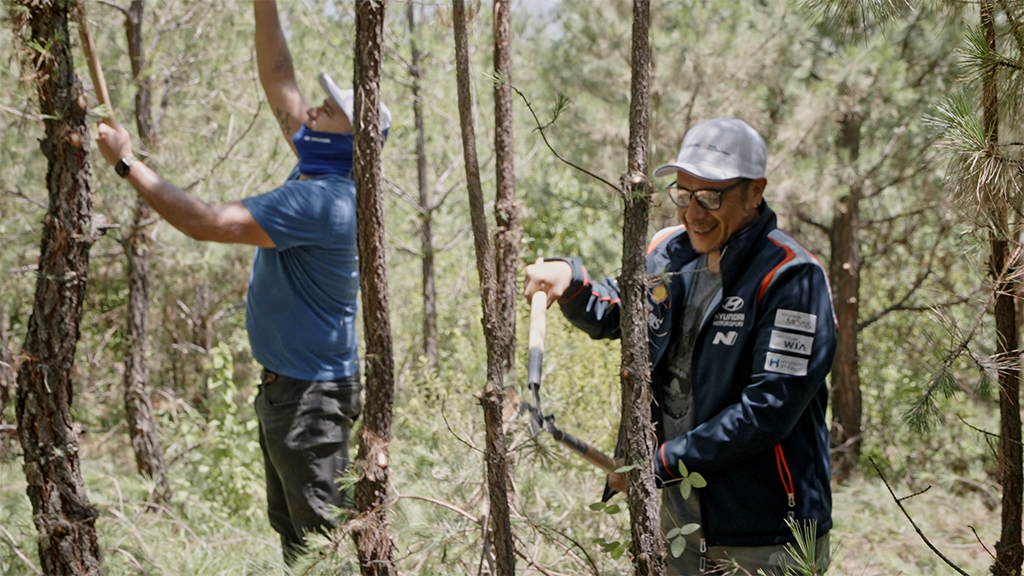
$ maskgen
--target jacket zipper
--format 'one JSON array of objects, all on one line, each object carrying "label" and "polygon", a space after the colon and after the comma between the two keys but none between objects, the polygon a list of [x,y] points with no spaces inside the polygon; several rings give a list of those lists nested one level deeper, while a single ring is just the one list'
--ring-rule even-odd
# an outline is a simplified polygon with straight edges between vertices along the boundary
[{"label": "jacket zipper", "polygon": [[787,516],[790,520],[795,520],[795,507],[796,503],[795,494],[795,489],[791,474],[780,443],[774,448],[776,461],[781,481],[787,496],[787,501],[789,509]]}]

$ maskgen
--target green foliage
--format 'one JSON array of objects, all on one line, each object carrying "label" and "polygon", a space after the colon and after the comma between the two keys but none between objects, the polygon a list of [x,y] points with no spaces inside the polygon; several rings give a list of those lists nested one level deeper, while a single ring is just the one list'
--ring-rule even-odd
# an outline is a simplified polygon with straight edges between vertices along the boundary
[{"label": "green foliage", "polygon": [[[1002,168],[986,167],[977,90],[957,90],[950,80],[962,31],[959,14],[942,15],[926,6],[908,15],[900,2],[812,2],[840,23],[858,23],[856,37],[829,33],[805,17],[806,2],[685,2],[654,5],[650,166],[672,159],[683,133],[693,122],[719,114],[742,117],[764,133],[770,150],[768,199],[786,229],[828,261],[827,237],[804,219],[828,223],[836,200],[859,181],[866,187],[862,322],[895,303],[920,309],[974,294],[985,256],[978,232],[956,225],[940,184],[943,175],[974,170],[979,182]],[[151,386],[178,501],[157,515],[144,511],[151,486],[133,474],[123,421],[120,382],[124,340],[125,267],[116,229],[94,246],[76,372],[75,421],[83,423],[83,472],[99,518],[107,574],[271,574],[280,570],[279,549],[263,513],[262,470],[250,402],[256,371],[244,330],[244,299],[252,249],[196,243],[159,222],[152,225]],[[420,358],[421,305],[417,229],[422,214],[395,196],[386,205],[397,383],[391,458],[394,532],[404,572],[422,574],[478,573],[480,560],[484,429],[477,394],[486,380],[479,296],[462,176],[462,153],[452,93],[450,7],[432,4],[422,11],[423,91],[430,184],[449,196],[434,212],[441,361],[433,370]],[[997,473],[986,434],[961,427],[959,418],[982,430],[998,430],[991,412],[991,371],[984,366],[994,346],[993,329],[983,324],[967,356],[936,372],[936,351],[952,341],[933,317],[898,310],[862,330],[859,344],[864,398],[864,452],[911,489],[934,483],[938,496],[917,511],[979,574],[987,560],[964,523],[976,525],[986,543],[994,540]],[[295,159],[261,98],[252,58],[251,3],[235,0],[147,2],[146,39],[160,138],[146,161],[211,204],[235,200],[271,189],[285,178]],[[614,182],[624,170],[629,98],[630,2],[561,0],[540,18],[518,11],[512,81],[543,111],[553,105],[545,132],[560,154]],[[603,488],[604,476],[544,435],[531,439],[526,423],[511,417],[507,439],[515,459],[515,531],[538,565],[562,573],[628,574],[628,517],[620,504],[587,509]],[[621,201],[616,193],[550,156],[524,107],[516,107],[517,185],[525,230],[523,258],[582,255],[593,278],[616,274],[621,260]],[[33,87],[10,60],[0,71],[0,241],[0,305],[11,325],[12,349],[19,350],[33,298],[40,223],[47,199]],[[552,309],[549,320],[543,407],[567,430],[608,452],[614,446],[620,407],[618,344],[589,341]],[[836,530],[855,542],[837,573],[936,573],[938,569],[871,480],[856,478],[836,490]],[[303,92],[311,102],[322,97],[314,76],[321,68],[350,77],[352,5],[325,0],[279,1]],[[385,151],[385,175],[398,188],[415,191],[414,146],[401,10],[391,10],[383,95],[396,117]],[[116,114],[129,127],[136,87],[124,49],[123,14],[102,7],[90,11]],[[491,179],[490,12],[484,6],[469,23],[485,194]],[[34,559],[34,530],[19,464],[0,459],[0,523]],[[96,211],[119,223],[128,223],[136,196],[93,151]],[[354,554],[345,535],[315,540],[302,568],[318,574],[344,570]],[[859,162],[851,168],[836,145],[836,119],[849,111],[865,115]],[[926,411],[945,415],[924,430],[907,427],[903,413],[924,395]],[[985,66],[992,57],[971,33],[961,59],[966,66]],[[0,545],[0,574],[29,574],[29,570]],[[940,163],[931,144],[940,131],[944,149],[961,154],[962,167]],[[664,201],[652,211],[652,229],[676,223],[675,211]],[[525,395],[525,352],[508,377],[521,396]],[[0,28],[0,54],[17,51],[10,26]],[[688,525],[670,530],[670,552],[680,552]],[[1011,34],[998,47],[1002,63],[1017,58]],[[951,95],[927,125],[922,119],[937,97]],[[1021,140],[1009,120],[1001,130],[1008,143]],[[703,477],[684,473],[688,492],[703,485]],[[84,61],[75,53],[79,75],[89,84]],[[1013,76],[1001,74],[1001,85],[1013,93]],[[975,187],[965,186],[963,198],[975,202]],[[1012,34],[1014,23],[1000,20],[1000,30]],[[919,292],[901,300],[922,276]],[[231,148],[250,121],[253,129]]]},{"label": "green foliage", "polygon": [[[813,521],[802,523],[795,520],[787,519],[787,525],[795,537],[795,543],[787,543],[785,547],[787,555],[782,558],[781,571],[777,576],[817,576],[825,574],[828,570],[837,546],[837,542],[829,542],[833,550],[822,550],[820,555],[817,548],[817,522]],[[769,576],[762,569],[757,572],[761,576]]]},{"label": "green foliage", "polygon": [[226,344],[220,343],[211,352],[210,360],[214,373],[208,381],[209,397],[204,414],[185,405],[175,411],[163,411],[157,414],[162,428],[167,431],[167,451],[181,457],[185,471],[184,478],[179,477],[175,487],[176,499],[184,499],[189,496],[177,496],[179,491],[209,502],[220,513],[253,517],[261,512],[266,501],[262,461],[257,432],[258,424],[250,403],[234,381],[232,353]]}]

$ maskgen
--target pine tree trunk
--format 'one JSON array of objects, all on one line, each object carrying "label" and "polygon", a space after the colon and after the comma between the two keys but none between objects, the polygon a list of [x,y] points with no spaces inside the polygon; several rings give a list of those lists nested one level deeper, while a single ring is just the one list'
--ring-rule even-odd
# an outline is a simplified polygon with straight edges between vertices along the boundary
[{"label": "pine tree trunk", "polygon": [[413,95],[413,108],[416,139],[417,178],[421,216],[420,232],[422,260],[423,332],[422,349],[431,369],[436,368],[438,363],[438,344],[435,277],[434,268],[435,249],[433,244],[432,221],[434,208],[429,190],[425,146],[425,133],[421,87],[420,54],[415,26],[414,3],[410,2],[407,6],[407,17],[411,54],[411,88]]},{"label": "pine tree trunk", "polygon": [[[858,333],[860,272],[861,271],[859,204],[862,193],[859,181],[850,185],[849,193],[837,202],[832,224],[830,272],[838,322],[837,350],[832,372],[832,434],[834,477],[842,483],[858,466],[861,446],[861,420],[862,408],[857,345]],[[859,156],[860,132],[863,119],[859,114],[848,113],[841,120],[839,146],[846,154],[847,165],[854,166]]]},{"label": "pine tree trunk", "polygon": [[[78,447],[78,431],[72,421],[73,384],[71,378],[80,325],[83,298],[86,287],[89,250],[96,237],[91,215],[92,171],[89,146],[90,139],[83,88],[74,70],[70,40],[68,2],[39,3],[21,0],[13,5],[10,12],[16,31],[25,41],[24,75],[35,80],[46,133],[40,147],[48,162],[46,181],[49,194],[48,212],[44,219],[34,305],[26,333],[23,362],[19,370],[16,406],[19,438],[24,455],[24,468],[34,521],[39,533],[38,550],[43,572],[49,575],[100,575],[103,563],[94,525],[99,512],[89,503],[81,474]],[[47,53],[39,53],[34,47],[48,47]]]},{"label": "pine tree trunk", "polygon": [[[136,203],[132,221],[127,235],[122,242],[127,261],[129,294],[126,323],[127,349],[125,359],[124,392],[128,430],[138,470],[142,474],[157,481],[153,496],[156,502],[168,504],[172,496],[158,430],[153,415],[152,400],[148,389],[149,369],[146,360],[149,336],[149,271],[151,243],[146,228],[151,217],[151,209],[140,196]],[[126,30],[133,75],[138,88],[135,98],[136,123],[140,138],[151,151],[158,139],[151,120],[151,82],[149,76],[143,74],[145,63],[142,30],[144,0],[133,0],[126,17]]]},{"label": "pine tree trunk", "polygon": [[355,161],[354,170],[357,204],[359,263],[365,339],[366,392],[362,426],[359,435],[359,449],[354,464],[358,473],[354,499],[358,515],[349,525],[356,545],[361,571],[364,576],[397,574],[387,509],[388,469],[388,446],[391,436],[392,412],[394,397],[394,371],[386,269],[385,230],[381,160],[383,140],[380,128],[379,104],[385,9],[382,0],[356,0],[356,23],[354,87],[355,91]]},{"label": "pine tree trunk", "polygon": [[[1019,334],[1014,305],[1015,275],[1007,261],[1009,257],[1007,215],[1003,213],[990,236],[991,258],[991,272],[997,284],[994,311],[996,326],[996,358],[1000,367],[998,371],[1000,418],[999,458],[1002,492],[1001,531],[996,547],[996,558],[990,570],[992,574],[1020,576],[1024,560],[1024,547],[1022,543],[1022,491],[1024,487],[1024,468],[1022,460],[1019,370]],[[983,77],[982,104],[984,129],[993,150],[999,143],[998,94],[997,80],[993,72]],[[995,7],[993,0],[981,0],[981,22],[989,48],[994,53],[996,48]]]},{"label": "pine tree trunk", "polygon": [[638,576],[665,574],[665,539],[659,523],[659,498],[652,467],[655,445],[651,421],[650,363],[645,305],[647,289],[646,259],[645,255],[650,206],[653,188],[647,176],[650,104],[649,100],[650,78],[650,9],[648,0],[635,0],[633,9],[631,102],[628,159],[628,171],[622,178],[624,203],[623,256],[622,273],[619,280],[622,302],[621,326],[622,332],[622,417],[626,463],[638,466],[628,476],[627,500],[630,512],[634,571]]},{"label": "pine tree trunk", "polygon": [[[495,257],[490,244],[484,201],[477,157],[469,62],[465,7],[463,0],[454,0],[453,12],[459,111],[471,217],[483,312],[483,327],[487,350],[487,380],[481,399],[484,412],[487,437],[485,455],[489,503],[489,534],[484,536],[494,542],[492,558],[492,547],[485,541],[484,552],[489,566],[494,565],[493,570],[502,576],[513,574],[515,568],[514,547],[510,519],[510,506],[508,498],[509,472],[502,421],[503,385],[505,376],[509,369],[509,361],[506,346],[514,346],[502,332],[507,326],[508,320],[502,316],[499,304],[499,281],[495,272]],[[495,20],[503,18],[500,11],[508,8],[495,3]],[[495,50],[499,50],[500,26],[496,21]],[[495,242],[503,242],[500,229]],[[498,164],[507,160],[499,156]],[[511,154],[511,143],[507,143],[508,149]]]},{"label": "pine tree trunk", "polygon": [[514,161],[511,59],[511,8],[508,0],[497,0],[494,4],[493,34],[494,38],[494,71],[504,82],[496,82],[494,90],[495,116],[496,191],[495,208],[496,221],[495,240],[496,275],[494,311],[492,318],[495,322],[493,335],[488,341],[488,348],[495,348],[495,355],[482,399],[487,437],[486,452],[490,516],[497,573],[501,576],[513,576],[515,572],[515,548],[510,520],[511,510],[509,499],[511,467],[502,420],[506,377],[515,382],[514,374],[516,305],[519,296],[516,287],[522,231],[518,224],[516,211]]}]

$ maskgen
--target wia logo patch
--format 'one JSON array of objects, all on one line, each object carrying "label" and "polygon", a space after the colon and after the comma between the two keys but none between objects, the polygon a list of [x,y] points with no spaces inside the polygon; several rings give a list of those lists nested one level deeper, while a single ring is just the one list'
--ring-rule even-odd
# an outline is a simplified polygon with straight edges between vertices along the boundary
[{"label": "wia logo patch", "polygon": [[806,355],[810,355],[814,340],[814,337],[793,334],[776,330],[772,330],[769,344],[769,348],[789,352]]}]

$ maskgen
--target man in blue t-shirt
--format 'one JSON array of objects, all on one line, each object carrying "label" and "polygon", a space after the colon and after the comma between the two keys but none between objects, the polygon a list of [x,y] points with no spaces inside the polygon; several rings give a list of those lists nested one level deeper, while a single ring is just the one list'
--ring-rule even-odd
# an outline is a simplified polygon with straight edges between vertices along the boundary
[{"label": "man in blue t-shirt", "polygon": [[[351,508],[351,498],[340,491],[336,480],[348,465],[348,442],[352,425],[360,413],[360,381],[355,324],[359,283],[354,183],[350,174],[353,162],[352,125],[354,97],[352,90],[341,90],[325,72],[318,79],[327,96],[319,107],[312,107],[298,90],[290,53],[280,25],[275,1],[255,2],[256,52],[261,83],[284,135],[298,158],[298,165],[284,185],[263,195],[212,206],[170,184],[133,156],[130,135],[124,127],[104,121],[98,125],[98,144],[104,157],[166,221],[195,240],[245,244],[257,246],[247,297],[246,322],[253,355],[263,366],[262,384],[255,401],[266,473],[269,520],[280,536],[285,559],[291,563],[303,549],[307,531],[323,531],[332,525],[331,507]],[[390,122],[390,111],[381,103],[381,127],[386,137]]]}]

